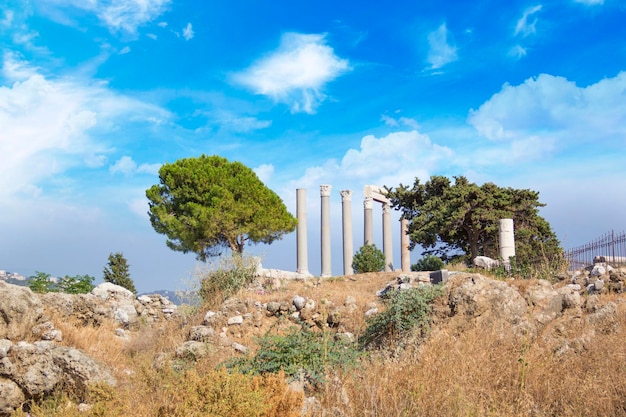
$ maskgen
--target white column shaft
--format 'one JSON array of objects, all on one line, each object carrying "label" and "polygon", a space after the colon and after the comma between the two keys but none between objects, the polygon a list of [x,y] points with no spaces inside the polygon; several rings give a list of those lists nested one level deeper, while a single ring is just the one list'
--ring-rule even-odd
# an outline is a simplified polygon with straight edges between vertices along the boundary
[{"label": "white column shaft", "polygon": [[296,209],[298,222],[296,231],[297,239],[297,272],[299,273],[308,274],[308,258],[307,235],[306,191],[306,189],[297,189],[296,200]]}]

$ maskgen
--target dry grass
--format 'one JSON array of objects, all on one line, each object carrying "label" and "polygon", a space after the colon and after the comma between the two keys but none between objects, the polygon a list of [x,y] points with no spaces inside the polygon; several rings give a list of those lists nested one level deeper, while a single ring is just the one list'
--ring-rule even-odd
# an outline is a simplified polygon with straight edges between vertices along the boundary
[{"label": "dry grass", "polygon": [[[562,354],[557,354],[548,336],[558,334],[559,330],[547,325],[533,343],[505,338],[495,330],[500,326],[478,327],[471,323],[462,326],[439,318],[426,344],[414,345],[394,355],[373,353],[358,367],[326,383],[316,395],[327,410],[337,409],[349,416],[558,416],[626,416],[626,306],[623,295],[610,294],[601,297],[603,302],[613,301],[618,305],[618,321],[607,327],[594,327],[582,317],[572,319],[576,324],[560,335],[564,338],[591,340]],[[232,356],[232,350],[215,347],[205,358],[194,364],[173,359],[174,368],[155,366],[160,355],[172,353],[185,339],[190,326],[200,324],[206,308],[184,318],[151,326],[141,326],[127,342],[114,336],[114,323],[106,322],[97,328],[70,321],[54,322],[55,327],[63,331],[64,344],[78,347],[112,369],[120,384],[113,390],[98,388],[92,394],[93,410],[81,413],[63,396],[52,404],[39,405],[32,410],[39,416],[181,416],[185,415],[230,416],[298,416],[303,395],[288,391],[283,375],[272,375],[264,378],[230,373],[217,369],[219,363]],[[346,318],[346,330],[359,334],[365,327],[363,314],[371,303],[378,303],[375,293],[394,277],[395,273],[373,274],[350,277],[337,277],[316,283],[291,282],[278,290],[262,293],[243,291],[239,296],[260,301],[290,301],[295,294],[318,300],[327,299],[335,305],[343,305],[349,296],[355,298],[358,309]],[[268,330],[249,328],[240,339],[254,349],[253,335]],[[535,281],[529,280],[510,281],[522,292]]]},{"label": "dry grass", "polygon": [[373,358],[357,373],[343,376],[344,390],[348,392],[349,403],[339,397],[336,390],[328,390],[323,397],[326,408],[339,407],[349,416],[569,416],[626,416],[626,307],[622,302],[619,323],[612,332],[597,333],[588,325],[582,325],[577,329],[579,334],[594,334],[593,342],[583,353],[571,351],[559,356],[541,342],[529,344],[504,338],[490,328],[470,328],[459,334],[454,330],[441,326],[423,346],[411,348],[392,360]]}]

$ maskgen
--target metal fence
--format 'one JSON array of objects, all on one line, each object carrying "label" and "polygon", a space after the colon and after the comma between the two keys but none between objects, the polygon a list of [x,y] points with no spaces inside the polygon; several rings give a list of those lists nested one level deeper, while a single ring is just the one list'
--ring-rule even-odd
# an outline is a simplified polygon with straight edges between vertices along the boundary
[{"label": "metal fence", "polygon": [[600,261],[606,262],[614,266],[618,264],[626,264],[626,232],[622,232],[618,234],[612,231],[591,242],[581,246],[566,251],[565,256],[569,263],[569,269],[573,270],[594,264],[594,257]]}]

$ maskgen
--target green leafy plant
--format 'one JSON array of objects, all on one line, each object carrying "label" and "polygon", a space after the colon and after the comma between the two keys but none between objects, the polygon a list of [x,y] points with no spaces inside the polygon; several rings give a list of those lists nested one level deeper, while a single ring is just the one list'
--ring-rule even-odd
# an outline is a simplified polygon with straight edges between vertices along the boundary
[{"label": "green leafy plant", "polygon": [[217,266],[206,274],[200,281],[200,287],[198,293],[203,303],[212,306],[216,306],[229,297],[235,294],[241,289],[254,281],[256,268],[258,264],[258,258],[250,257],[245,257],[237,253],[234,253],[229,257],[222,258]]},{"label": "green leafy plant", "polygon": [[416,330],[423,334],[427,333],[430,324],[429,315],[432,301],[442,294],[442,285],[432,286],[428,285],[404,290],[389,291],[384,299],[385,310],[381,313],[368,320],[368,325],[363,335],[359,338],[359,342],[362,347],[379,346],[386,340],[396,340]]},{"label": "green leafy plant", "polygon": [[130,277],[129,266],[126,259],[121,252],[111,253],[108,258],[108,263],[103,272],[103,277],[105,282],[109,282],[113,284],[121,286],[131,291],[135,294],[137,292],[133,281]]},{"label": "green leafy plant", "polygon": [[94,287],[93,282],[96,279],[92,276],[86,275],[79,275],[72,277],[66,275],[66,276],[61,279],[57,285],[58,291],[70,294],[81,294],[88,293],[92,291]]},{"label": "green leafy plant", "polygon": [[301,374],[310,382],[314,384],[322,384],[325,380],[327,368],[349,367],[354,365],[361,354],[354,343],[335,337],[335,333],[328,330],[320,332],[315,332],[303,327],[292,326],[287,334],[279,335],[266,335],[258,339],[259,349],[253,357],[239,358],[227,363],[226,367],[253,374],[276,373],[282,370],[286,376],[295,379]]},{"label": "green leafy plant", "polygon": [[31,290],[36,293],[45,293],[50,292],[54,290],[54,282],[50,281],[51,276],[50,274],[38,271],[36,271],[35,275],[28,277],[28,285]]},{"label": "green leafy plant", "polygon": [[411,265],[411,271],[436,271],[442,269],[444,266],[444,262],[438,257],[434,255],[426,255],[415,264]]},{"label": "green leafy plant", "polygon": [[354,256],[352,266],[355,272],[356,273],[377,272],[382,271],[385,267],[385,258],[383,252],[378,249],[374,244],[368,244],[361,247],[358,252]]}]

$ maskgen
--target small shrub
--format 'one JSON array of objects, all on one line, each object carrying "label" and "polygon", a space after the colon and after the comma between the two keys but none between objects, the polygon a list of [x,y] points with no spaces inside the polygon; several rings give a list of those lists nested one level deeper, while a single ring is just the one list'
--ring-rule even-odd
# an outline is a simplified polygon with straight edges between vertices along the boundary
[{"label": "small shrub", "polygon": [[72,277],[66,275],[59,282],[57,286],[59,292],[70,294],[85,294],[91,292],[94,288],[93,282],[95,279],[94,277],[87,275],[79,275]]},{"label": "small shrub", "polygon": [[359,340],[362,347],[379,346],[386,340],[392,340],[401,338],[416,328],[424,335],[429,329],[429,314],[431,310],[430,303],[443,293],[442,286],[422,286],[415,288],[391,291],[384,300],[386,308],[383,312],[369,319],[367,328]]},{"label": "small shrub", "polygon": [[434,255],[427,255],[421,259],[415,264],[411,265],[411,271],[436,271],[444,268],[444,262],[440,258]]},{"label": "small shrub", "polygon": [[354,256],[352,266],[355,272],[356,273],[377,272],[382,271],[385,267],[385,258],[383,252],[378,249],[374,244],[362,246]]},{"label": "small shrub", "polygon": [[223,258],[217,268],[210,271],[201,280],[198,294],[205,305],[216,306],[222,303],[226,299],[235,294],[241,289],[254,281],[254,274],[258,261],[251,257],[247,258],[238,254],[234,254],[229,258]]},{"label": "small shrub", "polygon": [[50,280],[51,276],[50,274],[38,271],[37,270],[35,275],[29,277],[28,285],[31,290],[36,293],[45,293],[53,291],[54,283]]},{"label": "small shrub", "polygon": [[360,353],[353,344],[342,339],[336,339],[331,331],[315,332],[305,328],[299,328],[294,325],[286,335],[265,335],[259,339],[259,349],[253,357],[237,359],[226,364],[228,368],[237,369],[242,372],[255,374],[276,373],[282,370],[288,377],[294,379],[303,374],[308,381],[316,385],[324,382],[327,368],[335,368],[349,367],[355,364]]}]

